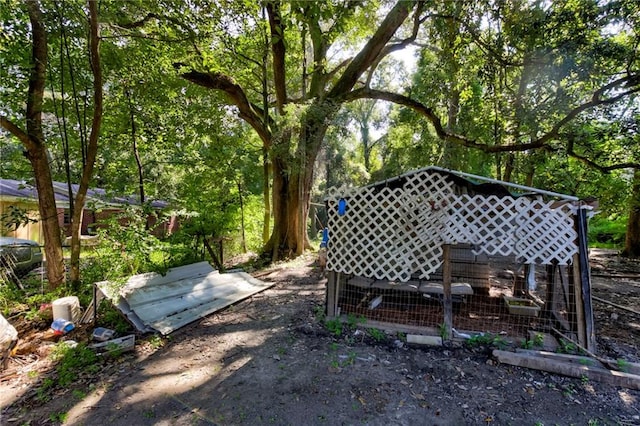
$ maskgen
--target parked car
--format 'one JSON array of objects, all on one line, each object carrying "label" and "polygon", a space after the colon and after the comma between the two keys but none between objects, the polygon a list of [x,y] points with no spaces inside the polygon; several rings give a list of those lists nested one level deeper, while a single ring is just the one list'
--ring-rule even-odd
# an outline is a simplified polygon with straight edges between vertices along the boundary
[{"label": "parked car", "polygon": [[40,245],[35,241],[10,237],[0,237],[0,269],[5,269],[19,277],[40,266],[43,260],[43,254]]}]

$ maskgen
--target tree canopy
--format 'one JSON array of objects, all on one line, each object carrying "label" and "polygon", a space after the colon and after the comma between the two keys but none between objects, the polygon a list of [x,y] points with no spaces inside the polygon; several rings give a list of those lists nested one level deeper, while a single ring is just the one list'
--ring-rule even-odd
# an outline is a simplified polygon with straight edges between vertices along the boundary
[{"label": "tree canopy", "polygon": [[[637,1],[568,0],[553,2],[501,0],[427,2],[419,1],[275,1],[253,2],[225,0],[108,1],[94,2],[28,1],[6,0],[0,14],[1,110],[2,176],[47,180],[45,167],[53,179],[99,186],[118,193],[135,194],[142,201],[161,197],[200,221],[199,230],[210,239],[237,229],[247,203],[261,211],[261,237],[250,238],[274,259],[297,254],[310,247],[307,225],[314,188],[352,182],[358,184],[432,164],[579,195],[597,195],[609,212],[635,211],[622,203],[633,200],[633,170],[638,170],[639,13]],[[607,191],[615,186],[628,196],[620,198]],[[101,43],[97,59],[92,42]],[[24,150],[30,155],[31,164],[20,154]],[[93,171],[88,167],[95,147]],[[101,22],[91,34],[94,18]],[[53,230],[48,237],[58,246]]]}]

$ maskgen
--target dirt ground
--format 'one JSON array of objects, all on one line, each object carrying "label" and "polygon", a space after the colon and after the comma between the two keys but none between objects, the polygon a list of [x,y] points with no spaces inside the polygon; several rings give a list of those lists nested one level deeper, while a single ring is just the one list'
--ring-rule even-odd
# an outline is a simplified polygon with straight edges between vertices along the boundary
[{"label": "dirt ground", "polygon": [[[276,283],[272,288],[172,333],[157,349],[154,340],[140,336],[135,351],[100,363],[98,374],[85,374],[66,389],[57,389],[50,400],[42,403],[37,390],[51,373],[51,362],[44,356],[15,357],[0,378],[0,425],[80,424],[91,425],[188,425],[205,424],[228,425],[358,425],[640,425],[640,391],[496,363],[489,347],[452,344],[441,347],[414,347],[391,334],[376,339],[354,326],[338,336],[327,330],[322,321],[326,280],[310,257],[257,274],[261,280]],[[640,263],[621,259],[612,251],[593,251],[592,256],[592,275],[598,354],[603,357],[639,362],[640,315],[599,300],[600,299],[640,312]]]}]

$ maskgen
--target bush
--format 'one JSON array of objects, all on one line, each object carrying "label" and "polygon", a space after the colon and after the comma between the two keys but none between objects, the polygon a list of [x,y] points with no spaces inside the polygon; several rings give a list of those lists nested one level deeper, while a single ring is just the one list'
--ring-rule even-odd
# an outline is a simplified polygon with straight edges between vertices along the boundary
[{"label": "bush", "polygon": [[620,248],[624,244],[626,231],[627,217],[604,218],[600,218],[596,216],[589,222],[589,231],[588,240],[590,245],[595,247],[616,248]]}]

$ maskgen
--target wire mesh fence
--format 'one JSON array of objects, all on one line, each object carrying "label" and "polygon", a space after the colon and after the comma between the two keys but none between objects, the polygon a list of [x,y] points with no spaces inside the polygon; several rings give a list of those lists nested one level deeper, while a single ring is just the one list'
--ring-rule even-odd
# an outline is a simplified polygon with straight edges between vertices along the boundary
[{"label": "wire mesh fence", "polygon": [[[475,256],[470,248],[462,246],[452,248],[451,292],[452,324],[456,332],[469,334],[488,333],[526,339],[532,331],[548,333],[555,331],[570,336],[578,332],[577,313],[570,308],[575,297],[570,268],[557,266],[533,267],[517,263],[513,259],[502,256]],[[337,274],[336,286],[337,290],[336,313],[340,315],[355,316],[371,321],[402,327],[421,328],[435,330],[441,329],[445,320],[443,274],[437,271],[427,280],[417,277],[405,282],[398,282],[368,278],[351,274]]]}]

